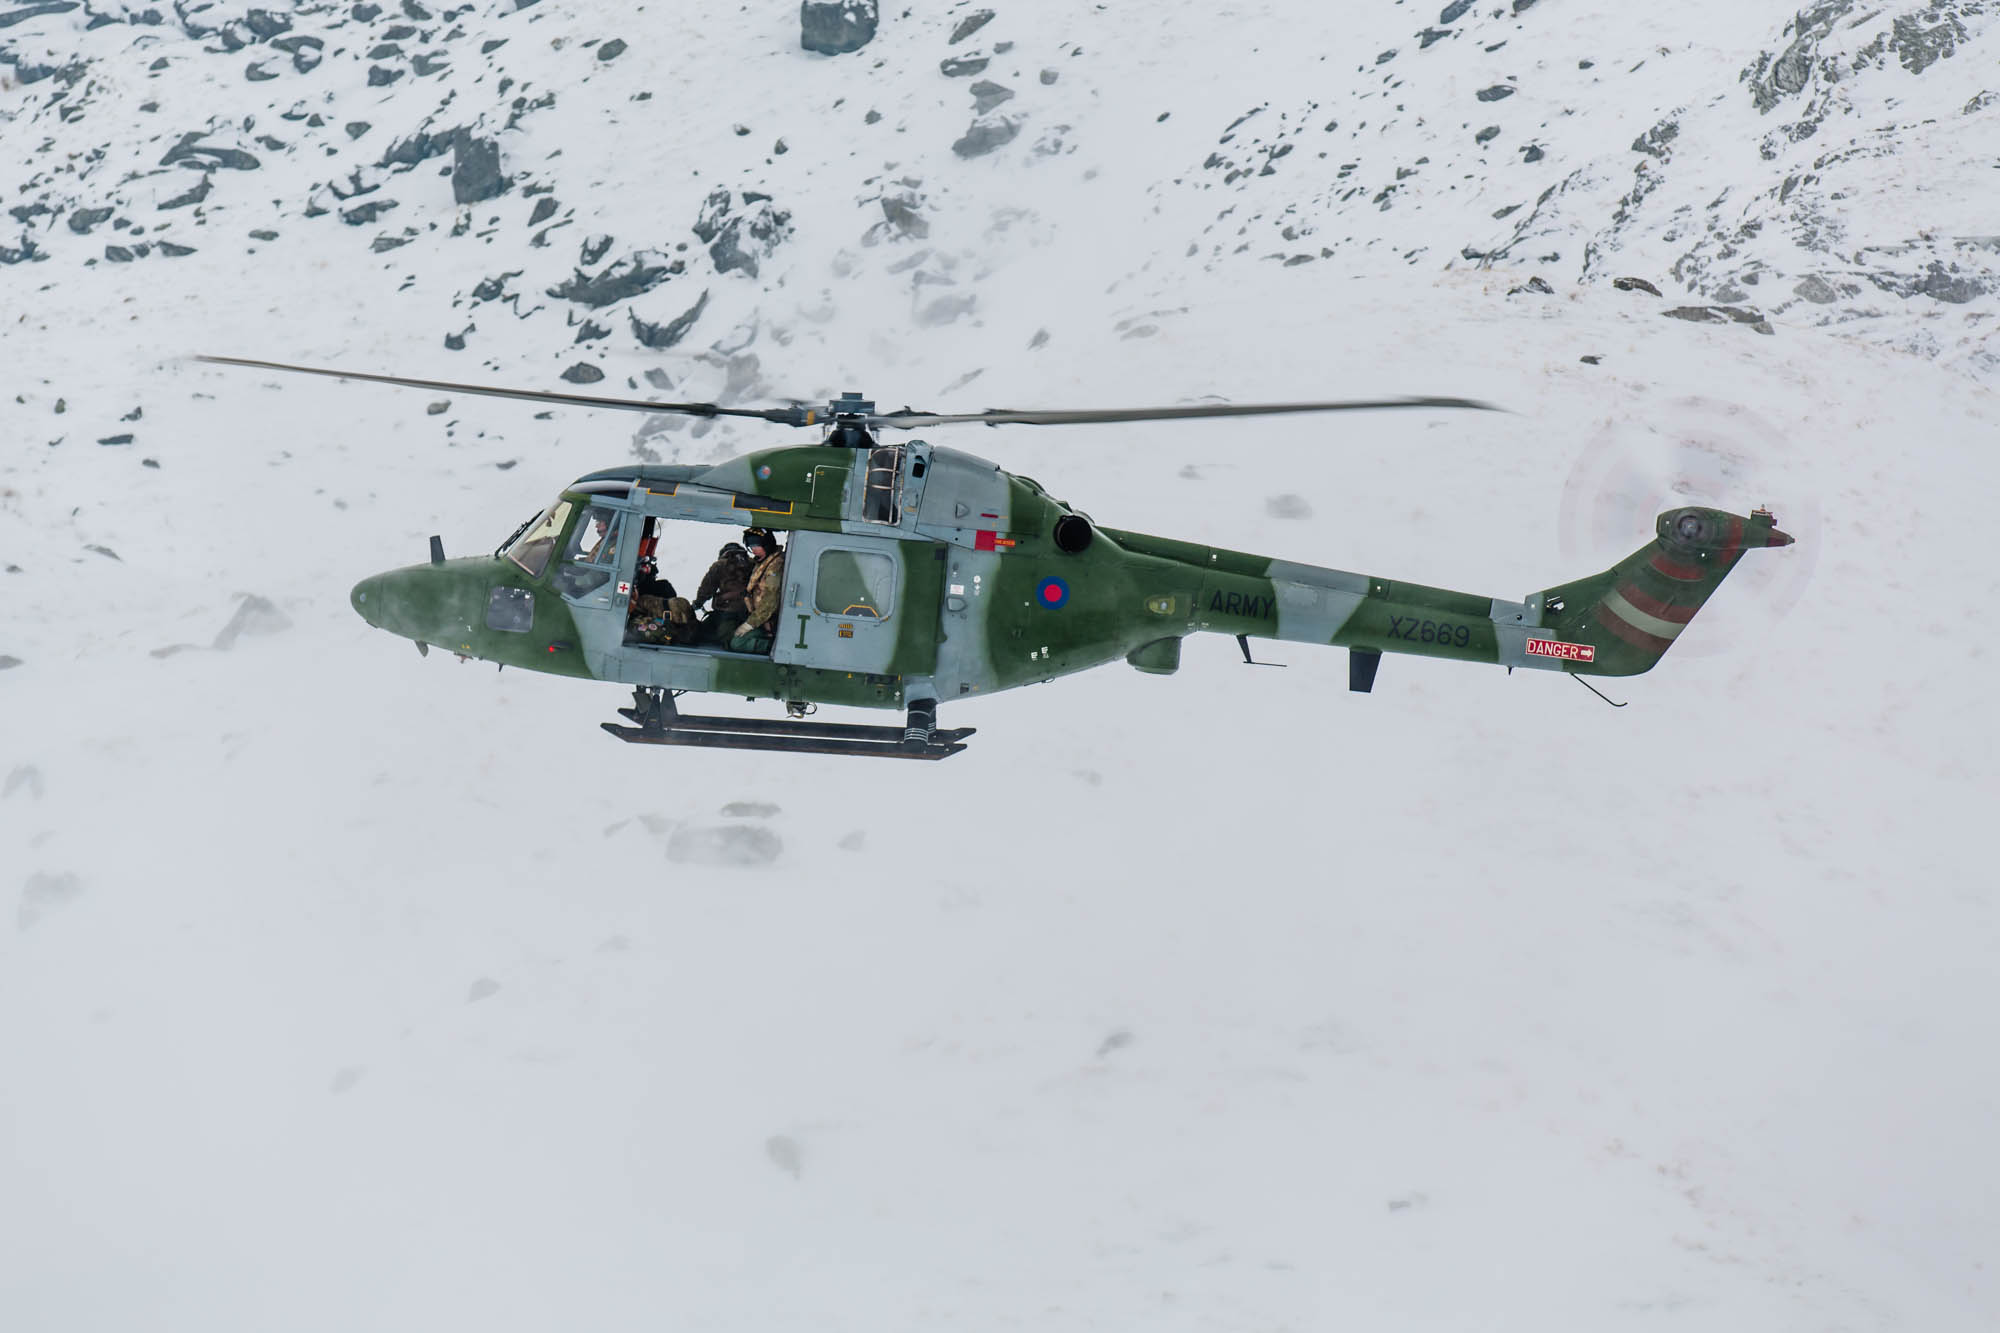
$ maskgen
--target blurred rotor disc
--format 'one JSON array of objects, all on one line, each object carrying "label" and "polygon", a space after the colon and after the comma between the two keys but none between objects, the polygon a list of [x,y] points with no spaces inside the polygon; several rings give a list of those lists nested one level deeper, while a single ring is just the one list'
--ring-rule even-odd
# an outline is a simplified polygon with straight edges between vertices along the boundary
[{"label": "blurred rotor disc", "polygon": [[1766,419],[1736,404],[1693,397],[1667,402],[1644,419],[1607,422],[1589,441],[1562,488],[1558,519],[1558,545],[1564,568],[1582,572],[1606,567],[1629,554],[1654,533],[1658,514],[1691,503],[1743,514],[1760,505],[1773,510],[1778,527],[1798,539],[1791,549],[1750,552],[1696,617],[1674,650],[1681,657],[1719,654],[1747,645],[1757,651],[1769,646],[1771,631],[1802,599],[1817,562],[1822,531],[1821,508],[1810,475],[1810,459]]}]

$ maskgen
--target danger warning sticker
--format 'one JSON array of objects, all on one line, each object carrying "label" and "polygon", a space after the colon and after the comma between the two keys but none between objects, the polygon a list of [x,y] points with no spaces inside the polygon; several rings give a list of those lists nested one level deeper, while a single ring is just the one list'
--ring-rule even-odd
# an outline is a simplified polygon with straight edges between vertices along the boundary
[{"label": "danger warning sticker", "polygon": [[1594,661],[1595,646],[1547,639],[1529,638],[1526,642],[1526,654],[1584,662]]}]

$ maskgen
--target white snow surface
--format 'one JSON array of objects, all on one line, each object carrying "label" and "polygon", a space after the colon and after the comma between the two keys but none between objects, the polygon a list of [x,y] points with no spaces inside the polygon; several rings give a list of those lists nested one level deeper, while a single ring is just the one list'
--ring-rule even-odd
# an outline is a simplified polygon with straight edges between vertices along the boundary
[{"label": "white snow surface", "polygon": [[[1500,6],[1439,23],[1431,7],[1011,4],[955,45],[968,6],[916,5],[851,56],[801,52],[797,8],[483,4],[430,17],[274,8],[325,46],[303,72],[233,4],[89,27],[96,1],[0,27],[0,208],[29,208],[0,271],[0,663],[0,954],[0,1329],[1992,1329],[2000,1319],[1992,814],[2000,787],[1992,551],[1994,252],[1979,245],[2000,137],[1990,5]],[[936,434],[1029,475],[1107,524],[1511,598],[1593,571],[1639,546],[1669,504],[1771,505],[1798,545],[1749,557],[1654,673],[1606,685],[1617,711],[1559,679],[1392,656],[1372,696],[1348,695],[1341,654],[1275,644],[1252,672],[1227,639],[1193,639],[1174,678],[1105,670],[944,710],[975,742],[941,766],[620,747],[598,731],[622,690],[419,656],[351,614],[350,585],[382,568],[488,548],[572,476],[635,456],[707,461],[779,442],[767,428],[634,428],[634,418],[350,385],[200,366],[201,351],[551,389],[579,361],[605,372],[593,392],[765,403],[849,389],[936,410],[1449,392],[1510,411]],[[721,272],[691,228],[716,188],[789,215],[756,272]],[[390,142],[464,127],[498,144],[504,194],[455,204],[449,151],[402,171],[378,165]],[[1796,102],[1824,123],[1765,159],[1760,137],[1806,112],[1757,109],[1742,72],[1823,27]],[[629,258],[683,268],[631,300],[588,309],[547,289]],[[981,78],[1011,88],[1015,138],[981,157],[955,155]],[[191,131],[259,160],[217,169],[201,203],[157,209],[207,173],[158,161]],[[1202,167],[1233,119],[1259,106],[1270,176]],[[1960,35],[1921,71],[1867,45],[1899,21]],[[649,350],[633,330],[680,314],[710,299],[677,346]],[[1725,303],[1771,325],[1663,319],[1662,308]],[[1953,300],[1891,290],[1938,265]],[[1678,112],[1667,159],[1628,144]]]}]

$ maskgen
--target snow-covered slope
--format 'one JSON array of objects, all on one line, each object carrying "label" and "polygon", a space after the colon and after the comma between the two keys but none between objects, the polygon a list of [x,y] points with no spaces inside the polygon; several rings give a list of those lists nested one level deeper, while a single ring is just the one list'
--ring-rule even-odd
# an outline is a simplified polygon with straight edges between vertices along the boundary
[{"label": "snow-covered slope", "polygon": [[[1974,245],[1995,143],[1989,6],[1685,6],[1637,15],[1544,3],[1305,16],[1299,6],[1007,6],[953,42],[971,6],[898,11],[853,55],[803,53],[793,5],[709,18],[556,3],[436,9],[84,6],[0,9],[5,241],[0,477],[0,1241],[0,1328],[1311,1327],[1988,1329],[1994,1322],[1993,876],[1978,851],[1997,781],[1990,529],[1992,252]],[[1396,658],[1371,697],[1349,697],[1339,655],[1287,649],[1262,672],[1199,640],[1171,680],[1111,670],[960,707],[975,748],[940,767],[631,751],[597,733],[616,691],[419,657],[351,615],[347,588],[443,534],[453,554],[488,547],[566,478],[640,453],[699,461],[771,441],[734,425],[677,427],[195,367],[201,350],[512,383],[753,400],[847,389],[934,408],[1410,391],[1491,397],[1511,414],[955,436],[1116,525],[1514,597],[1633,549],[1672,497],[1773,506],[1800,544],[1744,567],[1616,712],[1565,683]]]}]

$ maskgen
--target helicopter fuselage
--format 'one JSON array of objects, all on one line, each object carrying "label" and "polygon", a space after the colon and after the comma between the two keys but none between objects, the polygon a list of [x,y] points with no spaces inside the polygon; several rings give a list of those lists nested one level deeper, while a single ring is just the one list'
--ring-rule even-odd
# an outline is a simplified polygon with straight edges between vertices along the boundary
[{"label": "helicopter fuselage", "polygon": [[[1695,508],[1661,515],[1659,539],[1610,571],[1514,602],[1100,527],[1029,480],[974,456],[918,440],[863,449],[811,446],[762,451],[712,466],[632,465],[579,477],[538,520],[494,555],[414,566],[364,579],[351,596],[368,622],[418,642],[509,666],[648,688],[889,709],[974,696],[1053,679],[1123,658],[1141,671],[1163,674],[1178,668],[1182,638],[1200,630],[1266,638],[1354,649],[1353,689],[1368,689],[1383,651],[1585,674],[1622,676],[1648,670],[1747,547],[1788,543],[1764,514],[1747,519]],[[767,527],[785,537],[785,576],[769,654],[633,641],[627,629],[645,520]]]}]

